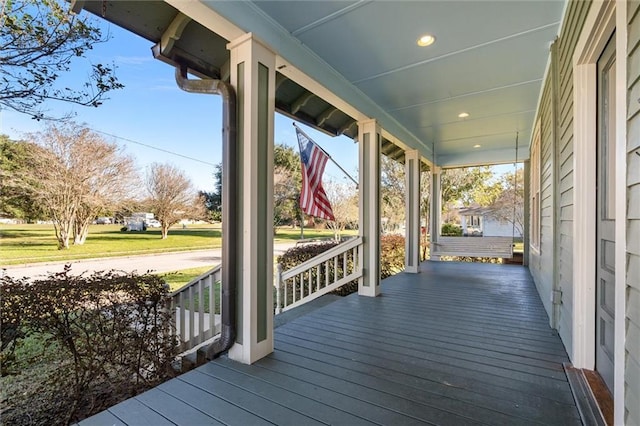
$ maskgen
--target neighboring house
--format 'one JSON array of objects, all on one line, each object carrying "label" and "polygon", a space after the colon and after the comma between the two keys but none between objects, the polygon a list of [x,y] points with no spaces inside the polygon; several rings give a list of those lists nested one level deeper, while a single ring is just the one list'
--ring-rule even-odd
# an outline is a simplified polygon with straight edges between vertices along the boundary
[{"label": "neighboring house", "polygon": [[522,232],[516,227],[514,227],[512,221],[502,221],[493,216],[491,207],[470,207],[457,209],[460,218],[463,236],[491,236],[508,237],[523,238]]}]

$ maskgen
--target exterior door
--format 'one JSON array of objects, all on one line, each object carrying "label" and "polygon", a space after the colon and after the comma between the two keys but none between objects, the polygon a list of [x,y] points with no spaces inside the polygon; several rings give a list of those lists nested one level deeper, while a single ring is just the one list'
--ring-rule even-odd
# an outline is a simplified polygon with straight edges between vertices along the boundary
[{"label": "exterior door", "polygon": [[609,389],[613,391],[614,361],[614,327],[615,307],[614,303],[615,285],[615,143],[616,136],[615,119],[615,87],[616,83],[615,38],[615,33],[609,41],[597,63],[598,77],[597,181],[597,199],[596,248],[597,252],[596,285],[596,369],[602,377]]}]

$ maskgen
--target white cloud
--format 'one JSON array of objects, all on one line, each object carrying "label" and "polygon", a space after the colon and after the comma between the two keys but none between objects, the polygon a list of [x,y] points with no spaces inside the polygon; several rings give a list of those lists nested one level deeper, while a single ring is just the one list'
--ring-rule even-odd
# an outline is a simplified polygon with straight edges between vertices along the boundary
[{"label": "white cloud", "polygon": [[154,59],[150,56],[117,56],[113,59],[116,65],[142,65],[150,62]]}]

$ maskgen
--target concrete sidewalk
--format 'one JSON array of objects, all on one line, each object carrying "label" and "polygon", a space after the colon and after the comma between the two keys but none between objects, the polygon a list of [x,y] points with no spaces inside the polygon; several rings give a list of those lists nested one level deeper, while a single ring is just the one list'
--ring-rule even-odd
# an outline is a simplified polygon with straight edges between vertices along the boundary
[{"label": "concrete sidewalk", "polygon": [[[119,270],[127,272],[135,271],[140,274],[150,271],[160,273],[205,266],[213,267],[221,263],[221,248],[215,249],[191,251],[120,257],[116,257],[97,259],[90,259],[41,264],[6,266],[2,267],[4,275],[16,278],[23,277],[35,278],[53,273],[61,272],[66,264],[71,264],[71,271],[76,274],[110,270]],[[295,246],[296,241],[274,244],[274,255],[278,256],[291,247]]]}]

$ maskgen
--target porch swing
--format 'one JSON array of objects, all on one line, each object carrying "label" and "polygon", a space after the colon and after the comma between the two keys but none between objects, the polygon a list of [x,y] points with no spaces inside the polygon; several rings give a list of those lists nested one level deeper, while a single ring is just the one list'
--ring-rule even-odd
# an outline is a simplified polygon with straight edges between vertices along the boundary
[{"label": "porch swing", "polygon": [[[495,258],[512,259],[515,242],[515,222],[517,206],[517,197],[513,196],[512,233],[510,237],[491,236],[471,237],[455,237],[439,236],[437,240],[431,243],[431,258],[438,261],[441,256],[462,257],[474,257]],[[518,133],[516,133],[515,144],[514,179],[514,192],[517,188],[517,169],[518,155]]]}]

